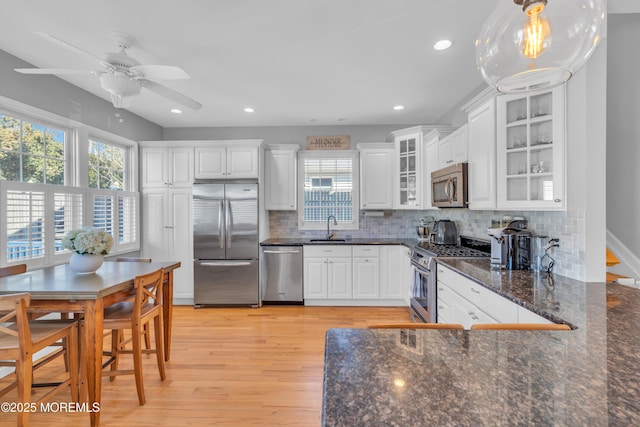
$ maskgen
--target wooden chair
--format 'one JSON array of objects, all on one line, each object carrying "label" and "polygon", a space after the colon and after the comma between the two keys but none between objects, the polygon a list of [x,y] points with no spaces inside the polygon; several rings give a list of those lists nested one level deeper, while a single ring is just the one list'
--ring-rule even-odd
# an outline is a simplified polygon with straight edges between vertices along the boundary
[{"label": "wooden chair", "polygon": [[565,324],[533,324],[523,323],[519,324],[513,323],[498,323],[496,324],[475,324],[471,326],[471,330],[572,330],[569,326]]},{"label": "wooden chair", "polygon": [[[11,366],[15,368],[16,380],[0,391],[1,397],[17,386],[18,391],[18,402],[31,403],[32,387],[54,387],[33,403],[37,405],[48,400],[54,395],[70,386],[71,397],[74,402],[78,402],[78,322],[73,320],[28,320],[27,309],[30,303],[30,297],[28,293],[0,295],[0,310],[8,312],[0,317],[0,366]],[[69,366],[67,379],[59,383],[32,384],[34,370],[50,362],[63,354],[67,355]],[[58,342],[63,339],[67,345],[34,362],[33,355],[37,352]],[[29,411],[18,411],[18,426],[28,426]]]},{"label": "wooden chair", "polygon": [[[152,258],[129,257],[118,257],[115,262],[139,262],[152,263]],[[145,348],[150,350],[151,346],[150,341],[150,336],[149,325],[145,323],[144,328]]]},{"label": "wooden chair", "polygon": [[25,264],[16,264],[18,265],[14,265],[6,267],[0,268],[0,278],[9,276],[19,274],[25,273],[27,269],[27,265]]},{"label": "wooden chair", "polygon": [[431,323],[396,323],[392,324],[385,324],[369,325],[368,328],[375,329],[444,329],[465,330],[462,324]]},{"label": "wooden chair", "polygon": [[[161,380],[166,379],[163,346],[162,301],[163,269],[154,272],[136,277],[134,284],[136,295],[133,302],[125,302],[116,304],[105,309],[104,322],[104,328],[112,330],[111,347],[111,352],[106,355],[110,357],[103,365],[103,375],[111,377],[122,374],[134,374],[139,401],[140,405],[144,405],[146,401],[144,390],[142,368],[142,353],[155,353]],[[154,319],[155,349],[142,349],[143,326]],[[133,354],[134,370],[117,370],[120,354]],[[131,330],[131,338],[126,341],[122,339],[123,330]],[[130,341],[132,345],[132,350],[124,348]],[[105,369],[110,366],[110,370]]]}]

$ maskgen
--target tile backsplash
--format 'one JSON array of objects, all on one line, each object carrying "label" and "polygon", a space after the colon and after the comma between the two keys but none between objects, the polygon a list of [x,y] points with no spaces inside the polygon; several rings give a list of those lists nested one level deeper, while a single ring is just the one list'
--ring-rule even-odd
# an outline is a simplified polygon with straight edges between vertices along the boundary
[{"label": "tile backsplash", "polygon": [[[556,212],[552,211],[479,211],[464,209],[443,209],[435,211],[384,211],[384,217],[365,216],[365,211],[360,211],[360,230],[347,230],[335,232],[341,238],[416,238],[415,228],[421,218],[434,219],[449,219],[455,221],[458,234],[480,238],[489,239],[486,231],[493,219],[500,219],[504,216],[521,216],[528,220],[529,229],[537,235],[543,235],[560,239],[560,246],[552,249],[551,256],[555,259],[554,272],[560,275],[584,281],[585,271],[585,211],[580,210]],[[269,216],[270,238],[323,238],[325,233],[320,230],[298,230],[296,211],[270,211]]]}]

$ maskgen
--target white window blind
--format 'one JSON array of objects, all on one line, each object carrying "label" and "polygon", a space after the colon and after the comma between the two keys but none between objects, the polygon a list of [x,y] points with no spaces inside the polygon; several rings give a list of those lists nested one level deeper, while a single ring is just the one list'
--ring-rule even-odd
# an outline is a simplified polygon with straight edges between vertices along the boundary
[{"label": "white window blind", "polygon": [[6,234],[6,260],[11,262],[28,260],[34,258],[41,258],[45,256],[45,191],[11,190],[5,192]]},{"label": "white window blind", "polygon": [[92,201],[92,218],[91,225],[96,228],[104,231],[114,236],[115,221],[114,220],[114,196],[111,191],[101,192],[93,190],[91,195]]},{"label": "white window blind", "polygon": [[65,191],[55,191],[53,195],[54,213],[53,211],[54,231],[54,249],[55,253],[68,252],[68,250],[64,249],[61,242],[65,234],[72,230],[81,228],[83,224],[83,202],[84,190],[75,188],[66,188]]},{"label": "white window blind", "polygon": [[305,229],[322,229],[326,227],[327,220],[330,215],[334,216],[339,224],[332,229],[358,229],[358,170],[357,153],[352,151],[343,152],[300,152],[299,168],[303,184],[299,200],[299,227]]},{"label": "white window blind", "polygon": [[92,200],[91,221],[92,226],[110,233],[114,239],[114,245],[111,252],[121,252],[139,249],[138,234],[138,194],[134,192],[128,192],[108,190],[93,189],[89,191]]},{"label": "white window blind", "polygon": [[133,192],[118,192],[118,236],[117,240],[120,251],[138,249],[138,218],[137,214],[138,210],[138,194]]}]

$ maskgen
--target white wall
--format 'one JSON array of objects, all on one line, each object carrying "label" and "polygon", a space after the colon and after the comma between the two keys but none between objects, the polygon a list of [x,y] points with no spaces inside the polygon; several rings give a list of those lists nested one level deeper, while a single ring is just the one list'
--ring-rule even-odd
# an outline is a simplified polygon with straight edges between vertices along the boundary
[{"label": "white wall", "polygon": [[607,122],[607,178],[606,191],[607,217],[606,228],[636,257],[640,257],[640,81],[640,50],[637,45],[640,38],[640,12],[635,14],[609,15],[608,34]]}]

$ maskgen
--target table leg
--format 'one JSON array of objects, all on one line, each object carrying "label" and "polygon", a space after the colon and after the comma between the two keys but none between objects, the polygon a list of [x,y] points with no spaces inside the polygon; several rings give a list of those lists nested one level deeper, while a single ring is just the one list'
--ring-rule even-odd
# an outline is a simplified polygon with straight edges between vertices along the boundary
[{"label": "table leg", "polygon": [[[101,403],[102,358],[103,344],[103,312],[104,308],[102,299],[95,300],[86,300],[85,305],[82,338],[82,351],[84,362],[84,372],[83,381],[86,381],[86,385],[88,392],[88,399],[89,407],[92,408],[97,403],[98,407]],[[91,427],[98,427],[100,419],[101,406],[98,411],[90,412]]]},{"label": "table leg", "polygon": [[170,347],[171,341],[172,321],[173,299],[173,272],[172,270],[166,273],[166,280],[163,287],[163,315],[164,337],[164,343],[165,361],[169,361],[170,357]]}]

